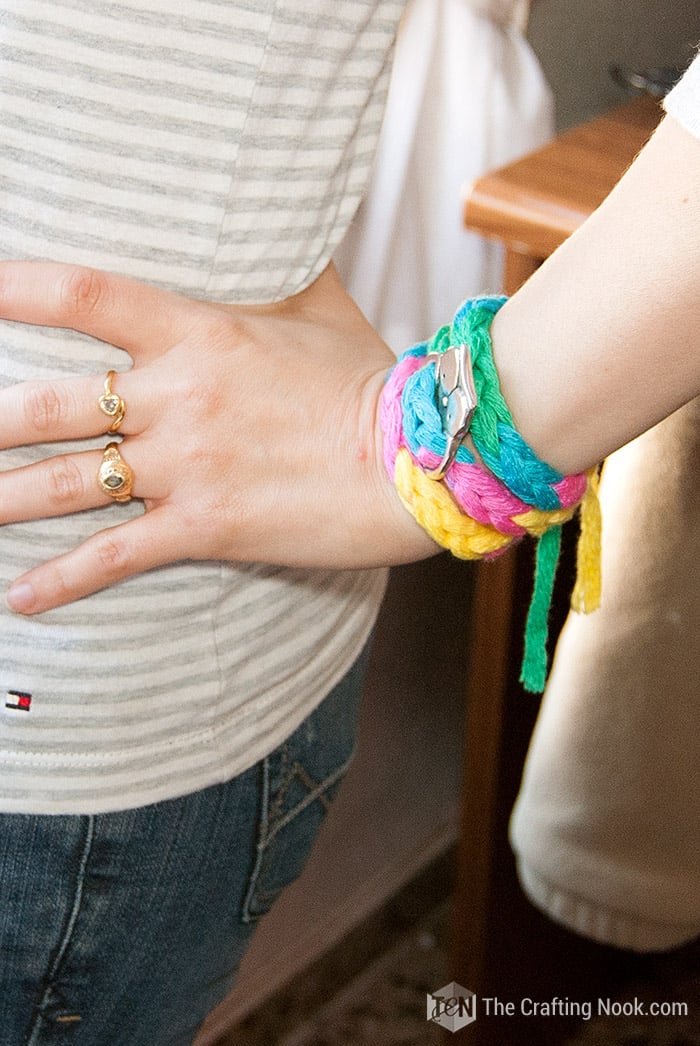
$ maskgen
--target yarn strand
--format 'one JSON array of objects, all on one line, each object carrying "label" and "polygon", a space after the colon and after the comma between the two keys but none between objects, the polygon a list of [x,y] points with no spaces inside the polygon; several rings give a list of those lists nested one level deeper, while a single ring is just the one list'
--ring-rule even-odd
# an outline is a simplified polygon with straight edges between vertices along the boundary
[{"label": "yarn strand", "polygon": [[526,621],[523,658],[521,668],[520,681],[526,690],[536,693],[542,692],[545,686],[547,671],[547,646],[549,627],[549,616],[561,545],[561,526],[554,526],[539,538],[536,548],[535,575],[532,595]]}]

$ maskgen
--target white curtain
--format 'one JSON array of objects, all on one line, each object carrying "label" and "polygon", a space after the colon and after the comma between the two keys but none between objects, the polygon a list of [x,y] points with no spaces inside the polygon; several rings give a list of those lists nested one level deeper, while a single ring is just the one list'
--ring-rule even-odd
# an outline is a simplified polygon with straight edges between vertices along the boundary
[{"label": "white curtain", "polygon": [[462,213],[465,188],[481,174],[540,145],[552,135],[553,120],[551,95],[537,62],[522,33],[528,8],[523,0],[410,0],[399,35],[386,113],[373,179],[367,196],[335,261],[351,294],[396,353],[427,336],[450,319],[456,308],[467,296],[501,289],[501,251],[463,228]]}]

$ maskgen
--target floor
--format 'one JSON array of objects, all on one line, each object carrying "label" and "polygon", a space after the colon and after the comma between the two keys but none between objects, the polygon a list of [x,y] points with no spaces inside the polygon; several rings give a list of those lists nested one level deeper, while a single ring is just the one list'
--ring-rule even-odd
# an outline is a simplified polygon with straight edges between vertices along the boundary
[{"label": "floor", "polygon": [[[444,1046],[461,1039],[427,1020],[426,996],[449,982],[449,936],[453,855],[449,852],[437,861],[323,959],[272,998],[263,1008],[249,1016],[228,1038],[221,1039],[217,1046]],[[700,942],[676,953],[639,962],[633,980],[612,1000],[616,1015],[594,1015],[580,1022],[570,1038],[556,1046],[700,1046]],[[638,1010],[654,1002],[679,1003],[687,1012],[663,1017],[640,1016]],[[551,1046],[545,1028],[524,1046]],[[477,1011],[477,1020],[493,1019]]]}]

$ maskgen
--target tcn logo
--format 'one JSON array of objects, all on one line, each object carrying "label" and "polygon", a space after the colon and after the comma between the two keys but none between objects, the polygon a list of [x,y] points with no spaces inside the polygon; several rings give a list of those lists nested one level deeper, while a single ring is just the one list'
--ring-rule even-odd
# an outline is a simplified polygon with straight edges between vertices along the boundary
[{"label": "tcn logo", "polygon": [[435,992],[427,995],[427,1019],[433,1023],[437,1024],[451,1032],[456,1032],[476,1020],[476,994],[455,982],[452,982]]}]

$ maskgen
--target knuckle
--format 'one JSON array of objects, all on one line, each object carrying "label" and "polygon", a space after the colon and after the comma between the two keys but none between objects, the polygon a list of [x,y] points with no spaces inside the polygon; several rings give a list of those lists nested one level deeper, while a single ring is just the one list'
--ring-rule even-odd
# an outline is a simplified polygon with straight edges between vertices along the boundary
[{"label": "knuckle", "polygon": [[48,472],[48,491],[51,502],[59,506],[72,505],[81,503],[85,489],[82,473],[76,462],[70,456],[61,456],[51,461]]},{"label": "knuckle", "polygon": [[70,269],[64,279],[60,289],[60,298],[63,309],[71,315],[89,316],[102,310],[108,291],[108,283],[106,275],[88,267],[77,266]]},{"label": "knuckle", "polygon": [[177,505],[178,519],[178,530],[186,544],[197,544],[198,554],[204,551],[209,553],[217,546],[219,537],[230,516],[229,500],[209,493],[200,493],[195,502],[189,502]]},{"label": "knuckle", "polygon": [[189,411],[195,420],[200,424],[224,412],[226,408],[226,399],[224,390],[219,386],[203,383],[195,385],[186,390],[183,395],[183,408]]},{"label": "knuckle", "polygon": [[24,406],[24,411],[28,424],[40,435],[59,426],[64,414],[64,403],[57,386],[50,384],[30,384],[25,391]]},{"label": "knuckle", "polygon": [[110,578],[117,579],[129,572],[129,555],[125,544],[108,533],[103,533],[95,536],[94,541],[94,550],[98,564],[108,579]]}]

